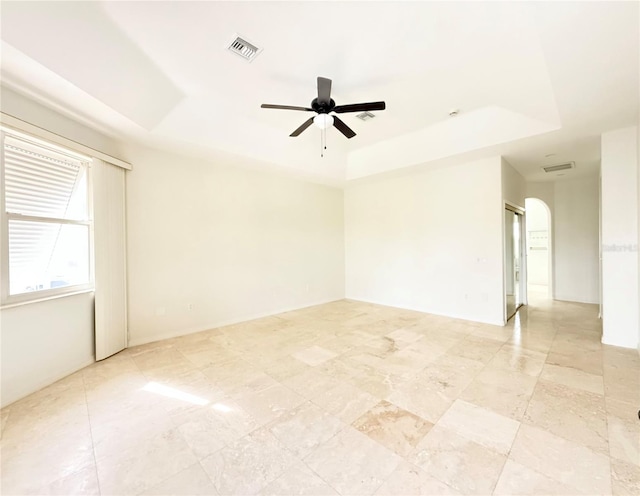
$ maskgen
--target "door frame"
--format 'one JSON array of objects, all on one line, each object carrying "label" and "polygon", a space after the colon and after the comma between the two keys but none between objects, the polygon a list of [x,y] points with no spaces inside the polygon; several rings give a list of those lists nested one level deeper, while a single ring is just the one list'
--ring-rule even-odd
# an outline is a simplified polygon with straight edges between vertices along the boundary
[{"label": "door frame", "polygon": [[[513,317],[521,306],[528,304],[527,286],[526,281],[527,281],[526,244],[525,240],[526,232],[526,221],[525,208],[505,200],[502,212],[503,238],[503,289],[502,293],[503,303],[503,317],[505,326],[509,319]],[[519,284],[520,304],[516,304],[516,309],[513,315],[507,315],[507,301],[506,292],[507,282],[506,237],[505,210],[509,210],[515,214],[520,216],[520,259],[519,276],[520,274]]]}]

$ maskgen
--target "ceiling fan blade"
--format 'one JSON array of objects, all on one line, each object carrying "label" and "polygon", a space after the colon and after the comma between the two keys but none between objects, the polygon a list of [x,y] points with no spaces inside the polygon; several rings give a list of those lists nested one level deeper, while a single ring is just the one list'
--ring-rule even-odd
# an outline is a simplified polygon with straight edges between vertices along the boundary
[{"label": "ceiling fan blade", "polygon": [[313,123],[314,117],[311,117],[306,121],[292,133],[291,133],[290,137],[297,137]]},{"label": "ceiling fan blade", "polygon": [[350,128],[340,119],[336,116],[333,116],[333,125],[344,135],[349,139],[357,135],[356,134],[351,128]]},{"label": "ceiling fan blade", "polygon": [[384,100],[379,102],[373,102],[353,104],[344,105],[336,106],[332,111],[336,113],[358,112],[371,111],[381,110],[385,110],[386,106]]},{"label": "ceiling fan blade", "polygon": [[318,103],[329,103],[330,101],[331,89],[332,83],[331,79],[326,78],[322,77],[317,77],[318,99]]},{"label": "ceiling fan blade", "polygon": [[262,104],[260,108],[275,109],[293,110],[304,111],[313,111],[313,109],[311,108],[296,106],[279,105],[269,104]]}]

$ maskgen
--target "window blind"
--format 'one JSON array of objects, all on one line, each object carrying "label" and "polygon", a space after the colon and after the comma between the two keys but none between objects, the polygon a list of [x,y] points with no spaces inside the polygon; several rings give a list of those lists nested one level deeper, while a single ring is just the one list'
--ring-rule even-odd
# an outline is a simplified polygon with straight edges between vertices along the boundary
[{"label": "window blind", "polygon": [[[4,170],[4,205],[8,218],[8,260],[10,295],[51,288],[55,285],[67,285],[87,282],[89,275],[89,261],[83,252],[88,250],[89,225],[71,226],[65,223],[81,222],[86,225],[89,218],[88,211],[86,175],[87,165],[83,160],[35,142],[5,134],[3,146]],[[64,260],[64,253],[69,255],[69,260]]]},{"label": "window blind", "polygon": [[84,170],[83,162],[40,147],[42,151],[47,151],[46,156],[31,143],[7,136],[4,143],[5,165],[5,203],[7,212],[28,215],[57,218],[62,219],[67,218],[67,212],[79,178]]}]

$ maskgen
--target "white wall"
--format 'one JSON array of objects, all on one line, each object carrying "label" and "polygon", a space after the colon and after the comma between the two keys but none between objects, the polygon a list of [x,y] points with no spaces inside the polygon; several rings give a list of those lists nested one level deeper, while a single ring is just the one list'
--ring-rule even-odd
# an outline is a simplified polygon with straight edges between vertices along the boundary
[{"label": "white wall", "polygon": [[599,300],[599,236],[598,232],[599,186],[597,176],[551,182],[537,183],[527,182],[526,187],[526,196],[544,201],[550,211],[551,219],[550,233],[552,254],[553,298],[560,300],[598,304]]},{"label": "white wall", "polygon": [[502,240],[503,208],[501,185],[501,158],[492,158],[456,166],[391,178],[375,179],[347,186],[345,193],[346,294],[348,298],[407,308],[465,319],[498,324],[503,324],[503,244]]},{"label": "white wall", "polygon": [[82,144],[118,158],[122,158],[121,144],[115,139],[88,127],[76,121],[37,103],[5,87],[0,87],[0,110],[5,113]]},{"label": "white wall", "polygon": [[603,324],[602,343],[633,348],[638,347],[639,323],[638,233],[638,146],[637,128],[630,127],[602,134],[602,218]]},{"label": "white wall", "polygon": [[[525,201],[526,213],[527,247],[527,283],[533,285],[548,286],[549,282],[549,257],[550,253],[549,238],[549,213],[543,202],[534,198],[529,198]],[[535,235],[536,239],[532,239]]]},{"label": "white wall", "polygon": [[[135,163],[128,185],[130,330],[134,344],[340,298],[344,298],[344,235],[342,191],[256,171],[233,166],[222,166],[127,146],[2,87],[2,111],[86,145]],[[7,404],[93,362],[94,346],[93,295],[78,295],[3,310],[1,318],[2,404]]]},{"label": "white wall", "polygon": [[129,315],[130,343],[137,344],[311,305],[344,298],[344,219],[342,190],[267,173],[196,160],[142,148],[131,148],[127,155],[135,169],[127,175]]},{"label": "white wall", "polygon": [[526,189],[526,183],[524,177],[518,172],[503,158],[501,158],[502,182],[502,189],[504,201],[524,209],[525,205]]},{"label": "white wall", "polygon": [[598,244],[599,228],[598,216],[599,202],[599,186],[597,176],[555,182],[554,202],[555,224],[554,234],[555,280],[555,298],[559,300],[598,304],[599,300],[599,248]]},{"label": "white wall", "polygon": [[1,405],[4,406],[94,362],[94,341],[92,328],[93,316],[93,293],[83,293],[50,300],[2,309],[0,313],[1,343]]},{"label": "white wall", "polygon": [[[2,360],[1,399],[2,405],[6,405],[91,363],[94,356],[94,338],[93,293],[63,297],[43,302],[2,309],[0,313],[0,345]],[[118,143],[114,140],[36,103],[2,86],[0,95],[2,111],[25,121],[107,153],[119,156],[121,151]]]}]

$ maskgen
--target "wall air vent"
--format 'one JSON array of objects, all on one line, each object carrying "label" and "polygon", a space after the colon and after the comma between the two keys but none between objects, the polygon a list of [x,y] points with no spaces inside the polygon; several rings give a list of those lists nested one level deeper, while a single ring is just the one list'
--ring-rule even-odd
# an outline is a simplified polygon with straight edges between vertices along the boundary
[{"label": "wall air vent", "polygon": [[366,111],[361,113],[355,116],[364,121],[370,120],[376,117],[375,116],[375,115],[370,112]]},{"label": "wall air vent", "polygon": [[575,168],[575,162],[571,162],[549,166],[545,166],[541,168],[547,173],[552,173],[561,171]]},{"label": "wall air vent", "polygon": [[245,39],[241,37],[236,35],[232,42],[227,46],[228,50],[238,55],[246,60],[251,61],[253,60],[261,53],[262,49],[249,42]]}]

